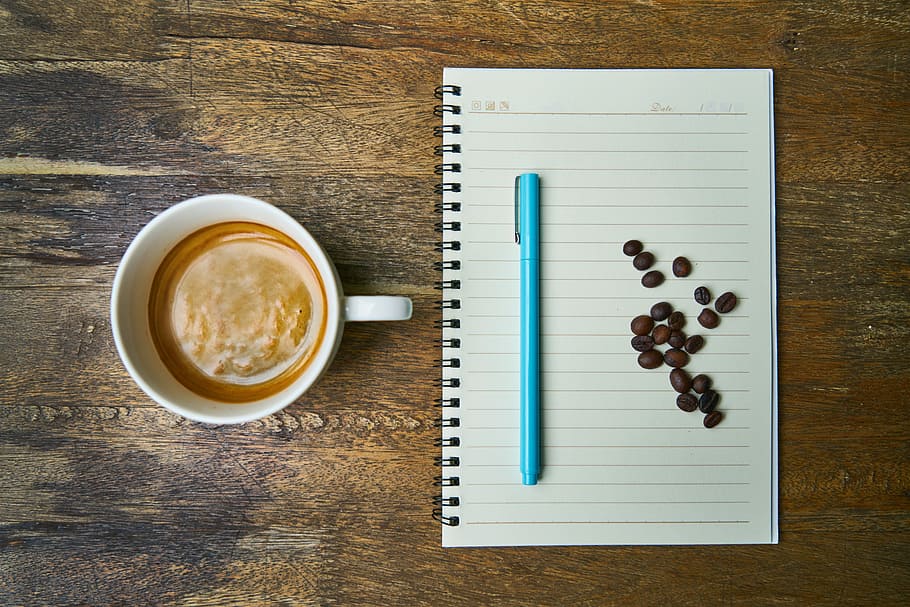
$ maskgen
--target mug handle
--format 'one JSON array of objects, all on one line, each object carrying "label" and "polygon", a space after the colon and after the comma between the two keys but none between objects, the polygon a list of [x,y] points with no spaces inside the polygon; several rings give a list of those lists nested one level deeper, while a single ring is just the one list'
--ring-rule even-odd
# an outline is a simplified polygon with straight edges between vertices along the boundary
[{"label": "mug handle", "polygon": [[412,314],[412,302],[408,297],[400,296],[346,296],[344,302],[345,321],[383,321],[406,320],[410,319]]}]

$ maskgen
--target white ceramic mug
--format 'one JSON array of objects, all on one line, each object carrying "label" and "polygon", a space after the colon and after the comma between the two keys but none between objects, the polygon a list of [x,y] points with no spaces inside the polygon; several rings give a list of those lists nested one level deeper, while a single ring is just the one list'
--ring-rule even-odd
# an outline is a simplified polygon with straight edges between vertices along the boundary
[{"label": "white ceramic mug", "polygon": [[[111,327],[117,350],[128,372],[147,395],[171,411],[196,421],[219,424],[241,423],[268,416],[291,404],[316,382],[329,367],[339,346],[345,321],[407,320],[411,317],[412,303],[407,297],[387,296],[344,296],[334,264],[310,233],[289,215],[271,204],[250,197],[228,194],[215,194],[196,197],[177,204],[158,215],[141,230],[127,249],[116,273],[111,295]],[[155,275],[166,254],[187,236],[207,226],[234,221],[258,223],[272,228],[288,236],[304,249],[316,267],[325,287],[327,303],[327,321],[323,339],[304,371],[287,387],[263,399],[250,402],[228,403],[212,400],[191,391],[174,378],[160,358],[152,339],[148,315],[150,289]]]}]

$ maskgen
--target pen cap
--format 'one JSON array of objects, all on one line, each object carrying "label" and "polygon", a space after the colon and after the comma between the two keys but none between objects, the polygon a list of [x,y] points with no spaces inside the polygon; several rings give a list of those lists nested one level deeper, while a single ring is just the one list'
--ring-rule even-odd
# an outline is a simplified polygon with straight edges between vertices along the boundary
[{"label": "pen cap", "polygon": [[517,180],[518,225],[515,231],[520,234],[520,258],[525,259],[536,259],[539,255],[539,175],[535,173],[526,173],[520,175]]}]

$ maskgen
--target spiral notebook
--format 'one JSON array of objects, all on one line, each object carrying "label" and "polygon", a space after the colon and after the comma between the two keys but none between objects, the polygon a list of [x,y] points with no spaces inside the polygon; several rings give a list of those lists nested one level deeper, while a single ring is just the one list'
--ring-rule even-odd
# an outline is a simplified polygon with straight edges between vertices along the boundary
[{"label": "spiral notebook", "polygon": [[[444,546],[777,543],[777,435],[772,77],[771,70],[559,70],[446,68],[437,96],[440,213],[442,373],[438,494],[434,500]],[[514,179],[524,171],[541,175],[541,475],[537,486],[522,486],[519,468],[519,284],[518,247],[514,243]],[[662,300],[687,314],[686,332],[705,336],[704,349],[692,355],[686,371],[710,375],[720,398],[721,424],[708,430],[702,413],[681,411],[668,381],[668,369],[643,370],[631,345],[630,320]],[[692,297],[697,286],[738,295],[738,305],[710,332],[695,321],[702,307]],[[646,289],[622,246],[629,239],[639,239],[667,278],[658,288]],[[689,258],[694,270],[684,279],[672,276],[671,261],[681,254]]]}]

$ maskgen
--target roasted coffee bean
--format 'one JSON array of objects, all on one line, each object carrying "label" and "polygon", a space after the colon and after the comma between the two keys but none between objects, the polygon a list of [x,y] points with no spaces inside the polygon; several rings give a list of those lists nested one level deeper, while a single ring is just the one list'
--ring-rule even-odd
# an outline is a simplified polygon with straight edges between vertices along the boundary
[{"label": "roasted coffee bean", "polygon": [[648,335],[637,335],[631,339],[631,345],[633,349],[639,352],[644,352],[652,349],[654,345],[654,341],[652,337]]},{"label": "roasted coffee bean", "polygon": [[697,407],[697,399],[694,395],[686,393],[678,394],[676,401],[677,407],[686,412],[693,412]]},{"label": "roasted coffee bean", "polygon": [[668,326],[662,324],[655,326],[652,332],[652,336],[656,345],[660,345],[664,344],[668,341],[671,331]]},{"label": "roasted coffee bean", "polygon": [[688,362],[688,355],[682,350],[674,348],[670,348],[664,354],[664,362],[670,366],[676,368],[685,366]]},{"label": "roasted coffee bean", "polygon": [[643,271],[648,269],[654,264],[655,260],[654,255],[647,251],[643,251],[634,257],[633,262],[633,266],[637,269]]},{"label": "roasted coffee bean", "polygon": [[628,256],[633,257],[639,254],[643,249],[643,244],[638,240],[633,239],[626,242],[623,246],[623,253]]},{"label": "roasted coffee bean", "polygon": [[705,286],[700,286],[694,290],[694,300],[701,305],[707,305],[711,300],[711,293]]},{"label": "roasted coffee bean", "polygon": [[723,414],[720,412],[715,410],[704,417],[703,424],[706,428],[712,428],[716,426],[721,422],[723,418]]},{"label": "roasted coffee bean", "polygon": [[712,384],[712,380],[707,375],[701,374],[697,374],[693,379],[693,390],[698,393],[701,394],[710,389]]},{"label": "roasted coffee bean", "polygon": [[692,269],[691,263],[685,256],[677,256],[672,263],[672,270],[674,275],[678,277],[685,277],[689,275]]},{"label": "roasted coffee bean", "polygon": [[654,323],[653,319],[647,315],[639,315],[632,320],[630,326],[631,330],[634,335],[648,335],[652,330]]},{"label": "roasted coffee bean", "polygon": [[709,329],[713,329],[717,327],[719,323],[719,318],[717,314],[709,308],[704,308],[697,318],[698,322],[704,327]]},{"label": "roasted coffee bean", "polygon": [[656,321],[661,321],[666,320],[673,311],[672,305],[667,302],[660,302],[653,305],[650,310],[651,317]]},{"label": "roasted coffee bean", "polygon": [[737,297],[731,292],[725,292],[716,299],[714,306],[717,311],[724,314],[728,313],[733,310],[737,303]]},{"label": "roasted coffee bean", "polygon": [[645,369],[654,369],[660,367],[663,363],[663,357],[659,351],[653,349],[641,353],[638,357],[638,364]]},{"label": "roasted coffee bean", "polygon": [[692,380],[688,373],[682,369],[678,368],[674,368],[669,375],[669,380],[672,387],[676,392],[683,393],[688,393],[691,388]]},{"label": "roasted coffee bean", "polygon": [[684,346],[685,351],[691,354],[698,352],[704,345],[704,338],[700,335],[693,335],[686,339]]},{"label": "roasted coffee bean", "polygon": [[715,409],[718,403],[719,395],[715,391],[708,389],[700,396],[698,405],[699,409],[702,413],[709,413]]},{"label": "roasted coffee bean", "polygon": [[675,311],[668,316],[667,324],[671,330],[680,330],[685,324],[685,315],[680,311]]},{"label": "roasted coffee bean", "polygon": [[671,330],[671,332],[667,342],[671,347],[679,349],[683,348],[686,340],[686,335],[682,331],[676,330]]},{"label": "roasted coffee bean", "polygon": [[642,285],[647,288],[653,288],[658,286],[663,283],[664,279],[664,275],[660,271],[656,270],[651,270],[644,274],[641,280]]}]

